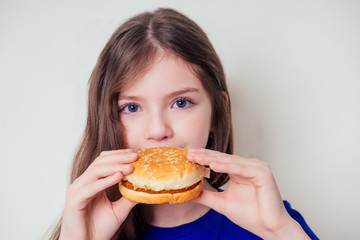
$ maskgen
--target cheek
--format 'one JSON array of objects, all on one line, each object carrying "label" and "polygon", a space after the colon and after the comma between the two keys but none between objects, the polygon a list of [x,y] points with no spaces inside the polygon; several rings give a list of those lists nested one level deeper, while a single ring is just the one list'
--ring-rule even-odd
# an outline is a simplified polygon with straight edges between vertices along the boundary
[{"label": "cheek", "polygon": [[184,118],[182,123],[178,125],[178,130],[177,134],[181,134],[184,138],[186,138],[188,142],[191,146],[192,147],[196,148],[205,147],[209,136],[211,122],[209,117],[205,115],[198,115],[190,118],[185,119]]},{"label": "cheek", "polygon": [[127,145],[124,147],[129,148],[135,148],[137,145],[136,139],[139,139],[139,134],[142,132],[139,125],[136,121],[132,120],[131,120],[126,119],[122,120],[122,125],[124,129],[124,137],[126,141]]}]

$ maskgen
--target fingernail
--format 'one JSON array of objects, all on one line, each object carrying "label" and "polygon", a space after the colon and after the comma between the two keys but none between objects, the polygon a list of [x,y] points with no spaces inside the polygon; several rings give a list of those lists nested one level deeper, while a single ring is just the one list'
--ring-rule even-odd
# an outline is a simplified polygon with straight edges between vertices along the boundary
[{"label": "fingernail", "polygon": [[133,170],[133,166],[130,164],[126,164],[122,165],[122,171],[125,172],[129,172]]},{"label": "fingernail", "polygon": [[134,152],[130,152],[126,154],[126,155],[130,157],[134,157],[138,156],[138,154]]},{"label": "fingernail", "polygon": [[200,159],[204,158],[204,154],[200,153],[193,153],[191,154],[194,159]]},{"label": "fingernail", "polygon": [[195,152],[195,149],[188,149],[188,153],[191,153]]},{"label": "fingernail", "polygon": [[191,153],[188,153],[187,156],[187,158],[194,158],[195,154]]},{"label": "fingernail", "polygon": [[124,152],[134,152],[134,150],[132,149],[123,149]]},{"label": "fingernail", "polygon": [[120,172],[116,172],[118,173],[114,173],[113,176],[117,178],[118,177],[121,175]]}]

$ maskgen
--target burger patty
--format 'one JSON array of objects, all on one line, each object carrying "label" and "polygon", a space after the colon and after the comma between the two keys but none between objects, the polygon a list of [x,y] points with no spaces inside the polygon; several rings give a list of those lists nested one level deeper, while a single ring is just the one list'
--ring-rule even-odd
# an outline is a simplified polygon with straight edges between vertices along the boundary
[{"label": "burger patty", "polygon": [[201,180],[194,184],[188,187],[179,189],[165,190],[155,191],[150,189],[140,188],[135,188],[132,183],[128,182],[130,181],[122,180],[122,185],[131,190],[153,194],[169,193],[173,194],[183,192],[188,191],[195,188],[199,183],[200,185]]}]

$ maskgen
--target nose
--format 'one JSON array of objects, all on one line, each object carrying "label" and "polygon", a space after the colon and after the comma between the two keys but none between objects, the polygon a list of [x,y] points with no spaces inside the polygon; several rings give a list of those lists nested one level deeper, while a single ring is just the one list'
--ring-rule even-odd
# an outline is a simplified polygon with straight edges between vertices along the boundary
[{"label": "nose", "polygon": [[171,123],[170,119],[165,115],[167,114],[157,113],[152,113],[154,114],[150,114],[147,120],[147,122],[145,130],[145,137],[147,140],[154,141],[162,141],[169,140],[173,135],[173,131],[171,127]]}]

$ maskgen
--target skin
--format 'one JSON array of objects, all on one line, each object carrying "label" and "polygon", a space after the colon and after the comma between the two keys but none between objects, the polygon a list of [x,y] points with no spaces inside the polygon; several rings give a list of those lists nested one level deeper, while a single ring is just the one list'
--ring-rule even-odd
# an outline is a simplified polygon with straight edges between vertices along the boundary
[{"label": "skin", "polygon": [[273,175],[269,166],[260,160],[241,157],[204,149],[189,150],[188,156],[189,160],[203,165],[207,165],[213,170],[217,172],[228,173],[231,181],[227,190],[223,192],[215,192],[203,190],[200,195],[194,202],[205,205],[227,216],[230,220],[264,239],[309,239],[309,238],[298,223],[288,214],[285,208]]},{"label": "skin", "polygon": [[137,154],[130,150],[118,150],[116,151],[102,152],[81,176],[72,183],[68,188],[66,196],[66,202],[62,222],[60,239],[110,239],[124,220],[130,211],[136,204],[124,198],[122,198],[116,202],[110,202],[106,195],[104,190],[109,187],[114,185],[120,181],[124,175],[130,174],[133,170],[132,166],[127,163],[137,160]]},{"label": "skin", "polygon": [[134,79],[119,97],[118,104],[120,111],[120,119],[125,129],[125,135],[129,149],[103,152],[75,182],[68,187],[60,239],[108,239],[115,233],[130,211],[136,204],[129,201],[124,198],[112,203],[107,199],[104,190],[120,181],[124,175],[130,174],[133,170],[130,164],[138,158],[134,150],[151,147],[164,146],[182,147],[189,149],[188,159],[199,164],[209,166],[212,170],[229,174],[231,181],[229,188],[220,194],[207,183],[198,198],[185,204],[171,205],[156,205],[150,206],[154,217],[150,224],[162,227],[172,227],[193,221],[203,215],[211,208],[223,214],[235,223],[265,239],[309,239],[302,230],[299,224],[288,215],[283,205],[281,197],[272,173],[268,165],[256,159],[249,159],[204,149],[211,131],[211,100],[201,83],[188,64],[172,55],[159,52],[148,70],[137,79]]},{"label": "skin", "polygon": [[157,146],[168,146],[188,148],[200,148],[205,147],[210,133],[212,107],[210,98],[202,85],[200,81],[186,63],[180,59],[168,54],[158,54],[151,68],[146,72],[129,87],[123,91],[119,99],[118,104],[121,110],[121,120],[124,127],[128,148],[133,149],[139,149]]}]

